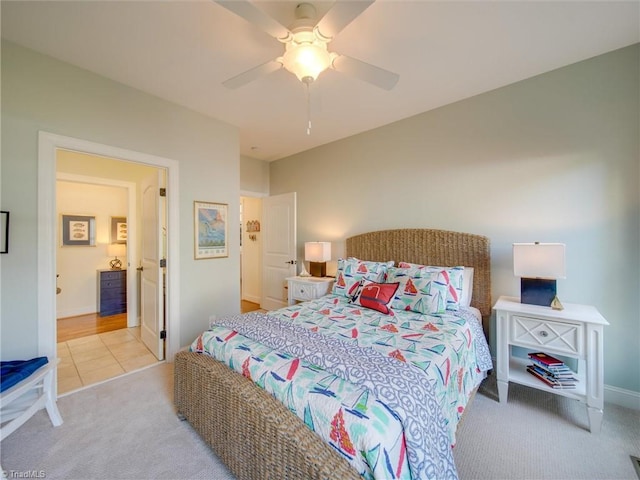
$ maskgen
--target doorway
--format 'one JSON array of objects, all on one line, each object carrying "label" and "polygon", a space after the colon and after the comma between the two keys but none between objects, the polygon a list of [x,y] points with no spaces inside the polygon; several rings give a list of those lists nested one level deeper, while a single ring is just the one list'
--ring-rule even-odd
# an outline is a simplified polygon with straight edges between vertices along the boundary
[{"label": "doorway", "polygon": [[[41,313],[38,320],[39,340],[39,355],[55,358],[57,346],[56,311],[56,286],[55,282],[57,233],[58,219],[55,200],[56,186],[57,151],[66,150],[143,165],[166,169],[168,190],[172,194],[167,196],[166,255],[167,253],[165,290],[166,332],[166,356],[171,361],[179,348],[179,291],[177,287],[179,267],[179,175],[177,162],[173,160],[78,139],[40,132],[39,137],[38,162],[38,308]],[[91,169],[92,165],[87,163],[86,168]]]},{"label": "doorway", "polygon": [[[296,192],[271,196],[244,192],[240,199],[241,257],[241,301],[248,301],[259,305],[261,310],[268,311],[287,306],[286,278],[295,275],[297,270],[296,263],[297,254],[296,233]],[[251,304],[241,303],[241,308],[252,308]]]},{"label": "doorway", "polygon": [[[64,394],[159,362],[141,340],[140,328],[139,275],[135,268],[138,263],[139,220],[145,218],[138,214],[140,180],[150,175],[158,176],[160,169],[66,150],[58,150],[56,160],[56,209],[63,222],[57,226],[63,229],[63,235],[57,234],[56,238],[65,238],[65,217],[89,214],[92,221],[91,246],[70,244],[58,241],[55,246],[57,279],[56,310],[58,369],[58,394]],[[94,176],[79,175],[90,171]]]},{"label": "doorway", "polygon": [[241,309],[242,313],[259,309],[261,305],[262,289],[262,216],[262,198],[248,194],[240,197],[240,253]]}]

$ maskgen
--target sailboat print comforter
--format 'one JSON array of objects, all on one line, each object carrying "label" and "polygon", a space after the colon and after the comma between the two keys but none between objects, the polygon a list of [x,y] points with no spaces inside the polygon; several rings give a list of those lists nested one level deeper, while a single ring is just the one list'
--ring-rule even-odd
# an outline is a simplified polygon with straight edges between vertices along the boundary
[{"label": "sailboat print comforter", "polygon": [[192,343],[191,350],[210,354],[254,381],[281,401],[329,444],[342,454],[364,478],[374,479],[458,478],[450,447],[455,443],[455,428],[472,391],[492,366],[489,351],[479,322],[470,308],[439,315],[427,315],[397,311],[392,317],[351,304],[342,296],[329,295],[320,299],[288,307],[266,314],[254,313],[221,319]]}]

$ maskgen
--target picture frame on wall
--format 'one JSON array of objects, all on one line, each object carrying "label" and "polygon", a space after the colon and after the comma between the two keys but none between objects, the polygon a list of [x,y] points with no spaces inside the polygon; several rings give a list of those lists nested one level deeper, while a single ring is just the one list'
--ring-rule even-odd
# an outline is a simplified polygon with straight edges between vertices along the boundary
[{"label": "picture frame on wall", "polygon": [[61,220],[62,246],[95,246],[95,217],[82,215],[67,215],[63,214]]},{"label": "picture frame on wall", "polygon": [[225,258],[229,256],[228,247],[228,204],[202,201],[194,201],[194,251],[195,259]]},{"label": "picture frame on wall", "polygon": [[111,217],[111,236],[110,243],[114,244],[127,244],[127,231],[128,233],[127,218],[125,217]]},{"label": "picture frame on wall", "polygon": [[9,251],[9,225],[10,211],[0,211],[0,254],[7,254]]}]

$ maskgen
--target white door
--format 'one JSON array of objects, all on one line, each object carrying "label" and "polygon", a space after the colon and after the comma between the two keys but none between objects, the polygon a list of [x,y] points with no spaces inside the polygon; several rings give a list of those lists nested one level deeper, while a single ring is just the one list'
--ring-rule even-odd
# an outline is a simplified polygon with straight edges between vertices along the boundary
[{"label": "white door", "polygon": [[296,234],[296,192],[263,198],[263,221],[263,267],[262,298],[261,307],[267,310],[273,310],[287,306],[287,297],[284,287],[286,278],[296,274],[297,253]]},{"label": "white door", "polygon": [[163,255],[162,222],[164,207],[164,197],[160,197],[160,187],[163,183],[164,173],[161,169],[142,181],[142,225],[141,278],[141,337],[143,342],[159,360],[164,360],[164,294],[163,269],[160,264]]}]

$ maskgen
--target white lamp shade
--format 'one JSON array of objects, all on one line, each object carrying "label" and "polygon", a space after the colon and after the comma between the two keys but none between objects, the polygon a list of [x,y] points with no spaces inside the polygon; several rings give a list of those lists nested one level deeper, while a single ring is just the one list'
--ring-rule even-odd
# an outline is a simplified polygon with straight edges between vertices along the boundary
[{"label": "white lamp shade", "polygon": [[514,275],[518,277],[531,278],[553,279],[566,278],[565,263],[565,244],[557,243],[513,243],[513,261]]},{"label": "white lamp shade", "polygon": [[108,244],[107,247],[107,255],[113,257],[124,257],[126,253],[126,245],[124,244]]},{"label": "white lamp shade", "polygon": [[305,260],[312,262],[326,262],[331,260],[331,242],[305,242]]}]

